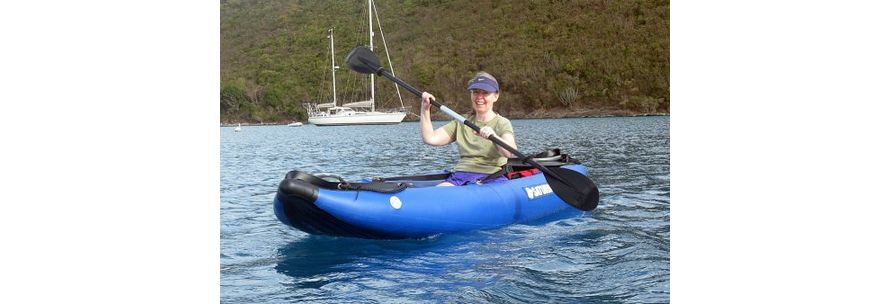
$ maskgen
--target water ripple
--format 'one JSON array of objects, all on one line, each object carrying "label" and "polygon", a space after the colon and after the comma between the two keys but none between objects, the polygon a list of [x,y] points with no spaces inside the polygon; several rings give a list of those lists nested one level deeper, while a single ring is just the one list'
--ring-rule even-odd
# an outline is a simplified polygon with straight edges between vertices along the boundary
[{"label": "water ripple", "polygon": [[243,132],[220,132],[220,303],[286,303],[293,302],[338,303],[668,303],[669,294],[670,196],[669,117],[539,120],[514,120],[520,150],[530,154],[558,146],[585,164],[602,191],[599,209],[578,217],[534,225],[515,225],[493,230],[436,236],[420,240],[379,241],[311,236],[278,223],[270,207],[278,183],[287,171],[333,172],[353,181],[368,177],[439,172],[457,162],[454,146],[432,147],[419,143],[416,122],[391,126],[339,127],[321,128],[309,125],[298,128],[278,126],[244,128]]}]

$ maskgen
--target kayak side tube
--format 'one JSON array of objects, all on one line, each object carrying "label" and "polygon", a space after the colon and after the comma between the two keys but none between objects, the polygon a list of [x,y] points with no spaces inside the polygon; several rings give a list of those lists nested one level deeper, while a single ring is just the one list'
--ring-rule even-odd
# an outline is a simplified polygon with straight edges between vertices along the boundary
[{"label": "kayak side tube", "polygon": [[[378,239],[421,238],[444,233],[496,228],[512,224],[529,224],[583,214],[566,203],[553,193],[543,174],[539,173],[499,183],[473,184],[457,187],[434,187],[445,175],[413,176],[408,180],[392,180],[388,182],[403,182],[414,186],[397,192],[385,192],[341,189],[344,184],[324,180],[306,173],[291,170],[280,184],[273,203],[276,217],[283,223],[310,234]],[[564,164],[560,167],[586,175],[586,168],[577,164]]]}]

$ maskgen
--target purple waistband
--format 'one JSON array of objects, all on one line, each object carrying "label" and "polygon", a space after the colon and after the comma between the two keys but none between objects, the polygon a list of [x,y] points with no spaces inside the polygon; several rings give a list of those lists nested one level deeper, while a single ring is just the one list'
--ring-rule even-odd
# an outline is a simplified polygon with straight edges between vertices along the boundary
[{"label": "purple waistband", "polygon": [[[445,181],[457,186],[475,183],[489,176],[490,174],[472,172],[456,171],[451,174]],[[496,178],[490,179],[484,183],[490,183],[503,182],[509,180],[503,175]]]}]

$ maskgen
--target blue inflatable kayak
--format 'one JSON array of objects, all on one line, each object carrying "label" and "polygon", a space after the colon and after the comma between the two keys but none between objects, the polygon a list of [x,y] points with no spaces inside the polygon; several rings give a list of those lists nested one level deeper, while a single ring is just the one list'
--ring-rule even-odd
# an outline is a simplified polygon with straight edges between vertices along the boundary
[{"label": "blue inflatable kayak", "polygon": [[[352,183],[333,176],[314,175],[298,171],[290,171],[281,183],[273,203],[276,217],[283,223],[311,234],[379,239],[421,238],[444,233],[495,228],[517,223],[532,223],[547,219],[581,215],[583,213],[565,202],[553,192],[543,174],[536,169],[508,163],[505,170],[511,179],[505,182],[449,187],[435,187],[447,177],[447,173],[421,176],[379,178]],[[588,171],[574,160],[563,154],[536,161],[547,167],[560,167],[578,172],[586,176]]]}]

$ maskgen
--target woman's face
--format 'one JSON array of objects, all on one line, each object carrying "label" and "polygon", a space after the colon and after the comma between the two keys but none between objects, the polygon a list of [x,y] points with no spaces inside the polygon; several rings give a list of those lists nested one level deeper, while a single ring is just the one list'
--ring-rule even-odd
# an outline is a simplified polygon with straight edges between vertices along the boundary
[{"label": "woman's face", "polygon": [[494,102],[496,102],[499,94],[496,92],[489,92],[479,89],[474,89],[470,91],[471,96],[471,100],[473,103],[473,107],[476,112],[481,113],[487,112],[492,110]]}]

